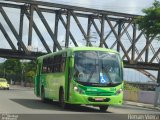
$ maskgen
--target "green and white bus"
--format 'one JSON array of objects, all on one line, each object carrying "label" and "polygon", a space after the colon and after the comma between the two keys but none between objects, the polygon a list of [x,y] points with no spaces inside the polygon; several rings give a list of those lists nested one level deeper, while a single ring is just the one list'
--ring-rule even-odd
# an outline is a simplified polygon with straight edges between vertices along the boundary
[{"label": "green and white bus", "polygon": [[104,48],[88,47],[76,47],[74,48],[69,48],[42,56],[37,58],[37,71],[36,71],[34,92],[38,96],[44,101],[48,100],[59,101],[61,107],[65,108],[69,104],[82,105],[89,105],[98,106],[101,111],[106,111],[109,105],[121,105],[123,101],[123,64],[119,54],[116,51]]}]

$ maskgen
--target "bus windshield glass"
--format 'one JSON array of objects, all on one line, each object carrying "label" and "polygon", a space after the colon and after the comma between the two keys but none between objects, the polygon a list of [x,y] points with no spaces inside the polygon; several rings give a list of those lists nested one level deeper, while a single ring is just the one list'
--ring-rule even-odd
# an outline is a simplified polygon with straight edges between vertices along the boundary
[{"label": "bus windshield glass", "polygon": [[74,79],[78,82],[86,85],[101,86],[107,86],[111,85],[118,84],[122,83],[122,68],[120,58],[118,54],[114,53],[107,52],[103,51],[75,51],[74,54]]}]

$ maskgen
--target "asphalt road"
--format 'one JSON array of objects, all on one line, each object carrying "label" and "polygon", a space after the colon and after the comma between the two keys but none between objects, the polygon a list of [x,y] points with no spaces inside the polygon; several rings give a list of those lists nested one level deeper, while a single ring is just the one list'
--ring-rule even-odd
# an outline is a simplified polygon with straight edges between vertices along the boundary
[{"label": "asphalt road", "polygon": [[[0,114],[1,112],[0,120],[1,120],[3,116],[6,116],[6,114],[17,115],[19,115],[19,119],[21,120],[22,118],[26,120],[29,118],[27,117],[33,117],[30,119],[43,119],[47,120],[47,118],[53,118],[57,120],[64,120],[62,119],[69,120],[76,120],[74,119],[81,120],[102,120],[100,119],[107,120],[111,120],[120,119],[118,120],[132,119],[131,115],[136,114],[149,114],[147,115],[153,114],[160,115],[160,111],[152,109],[146,108],[130,105],[116,106],[110,106],[107,112],[105,113],[101,113],[98,108],[90,106],[73,106],[70,108],[66,110],[64,110],[59,107],[57,102],[43,103],[41,102],[40,98],[38,98],[34,95],[33,90],[32,88],[25,88],[17,86],[13,86],[8,90],[0,90]],[[10,117],[14,117],[16,116],[12,116]]]}]

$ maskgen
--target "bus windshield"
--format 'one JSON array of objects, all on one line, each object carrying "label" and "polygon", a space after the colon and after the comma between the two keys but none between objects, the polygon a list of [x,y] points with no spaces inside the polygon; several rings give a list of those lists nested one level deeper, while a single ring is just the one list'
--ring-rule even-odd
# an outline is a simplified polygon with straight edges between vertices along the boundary
[{"label": "bus windshield", "polygon": [[111,53],[103,51],[75,51],[74,54],[74,79],[78,82],[85,85],[102,86],[106,86],[118,84],[122,83],[122,70],[121,63],[119,55],[115,53]]}]

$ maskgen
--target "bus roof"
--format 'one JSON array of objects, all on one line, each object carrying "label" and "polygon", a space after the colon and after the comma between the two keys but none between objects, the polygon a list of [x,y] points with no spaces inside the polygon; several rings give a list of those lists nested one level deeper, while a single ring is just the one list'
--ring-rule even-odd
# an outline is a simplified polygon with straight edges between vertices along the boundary
[{"label": "bus roof", "polygon": [[106,51],[115,53],[119,53],[117,51],[110,49],[98,47],[74,47],[69,49],[72,49],[74,51],[78,51],[89,50],[93,50],[102,51]]},{"label": "bus roof", "polygon": [[77,51],[84,51],[82,50],[86,51],[87,49],[87,51],[91,50],[104,51],[110,52],[113,53],[119,53],[116,51],[111,49],[96,47],[70,47],[72,48],[68,48],[55,52],[51,53],[38,57],[39,60],[53,55],[54,54],[58,54],[70,51],[70,52]]}]

